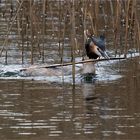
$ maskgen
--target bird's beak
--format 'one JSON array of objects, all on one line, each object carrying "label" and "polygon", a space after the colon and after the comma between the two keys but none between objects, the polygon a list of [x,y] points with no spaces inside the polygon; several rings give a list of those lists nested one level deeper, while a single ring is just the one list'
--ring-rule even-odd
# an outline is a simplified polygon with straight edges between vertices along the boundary
[{"label": "bird's beak", "polygon": [[102,51],[100,48],[99,51],[101,55],[102,56],[107,59],[111,59],[110,58],[107,53],[106,51]]},{"label": "bird's beak", "polygon": [[104,52],[105,58],[110,59],[109,55],[105,52],[107,51]]}]

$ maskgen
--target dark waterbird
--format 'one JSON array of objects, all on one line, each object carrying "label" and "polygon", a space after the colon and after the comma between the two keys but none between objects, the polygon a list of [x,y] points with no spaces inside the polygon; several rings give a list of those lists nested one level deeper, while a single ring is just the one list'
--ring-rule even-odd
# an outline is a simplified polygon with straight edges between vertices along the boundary
[{"label": "dark waterbird", "polygon": [[101,56],[105,58],[109,59],[109,57],[106,52],[105,43],[105,37],[104,35],[100,35],[100,37],[98,37],[98,38],[93,35],[89,34],[88,31],[85,31],[86,39],[85,47],[87,56],[90,58],[88,59],[96,59],[101,57]]}]

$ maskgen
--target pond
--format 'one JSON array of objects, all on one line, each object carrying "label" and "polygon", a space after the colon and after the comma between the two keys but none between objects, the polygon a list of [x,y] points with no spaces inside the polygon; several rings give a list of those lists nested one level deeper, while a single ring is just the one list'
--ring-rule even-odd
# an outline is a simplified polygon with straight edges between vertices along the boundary
[{"label": "pond", "polygon": [[122,61],[111,64],[101,63],[96,66],[97,72],[96,76],[91,80],[83,79],[80,77],[76,77],[81,79],[74,85],[67,80],[62,82],[58,80],[50,80],[50,81],[43,79],[35,79],[24,77],[18,77],[14,75],[13,77],[1,76],[0,85],[0,139],[7,140],[47,140],[63,139],[66,140],[93,140],[102,139],[106,140],[111,139],[140,139],[140,91],[140,59],[137,57]]}]

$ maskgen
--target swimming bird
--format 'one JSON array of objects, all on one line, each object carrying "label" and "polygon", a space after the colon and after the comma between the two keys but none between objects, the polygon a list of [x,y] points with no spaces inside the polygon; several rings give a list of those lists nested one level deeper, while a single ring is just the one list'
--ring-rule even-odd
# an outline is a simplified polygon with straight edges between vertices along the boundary
[{"label": "swimming bird", "polygon": [[105,43],[105,37],[104,35],[100,35],[100,37],[95,37],[95,36],[88,33],[88,31],[85,31],[86,39],[85,47],[86,51],[86,55],[90,58],[88,59],[97,59],[101,57],[101,56],[105,58],[109,59],[109,57],[106,52]]}]

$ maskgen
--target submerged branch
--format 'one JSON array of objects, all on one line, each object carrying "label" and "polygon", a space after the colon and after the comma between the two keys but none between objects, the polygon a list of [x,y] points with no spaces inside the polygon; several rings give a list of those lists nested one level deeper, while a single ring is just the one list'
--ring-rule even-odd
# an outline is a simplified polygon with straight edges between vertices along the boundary
[{"label": "submerged branch", "polygon": [[[125,57],[117,57],[119,58],[114,57],[113,58],[107,59],[98,59],[94,60],[92,59],[86,60],[75,62],[75,64],[81,64],[85,63],[94,62],[105,61],[114,60],[125,59]],[[41,67],[42,68],[52,68],[64,66],[72,65],[72,62],[68,62],[68,63],[59,64],[55,64]]]},{"label": "submerged branch", "polygon": [[[109,59],[97,59],[95,60],[91,59],[80,61],[74,63],[76,64],[82,64],[92,62],[106,61],[113,60],[127,59],[125,57],[121,57],[115,58],[117,57],[113,57]],[[74,62],[67,62],[69,63],[58,64],[48,65],[40,66],[37,68],[54,68],[59,67],[72,65],[73,63]],[[29,68],[23,68],[25,69],[21,69],[21,71],[25,71]]]}]

